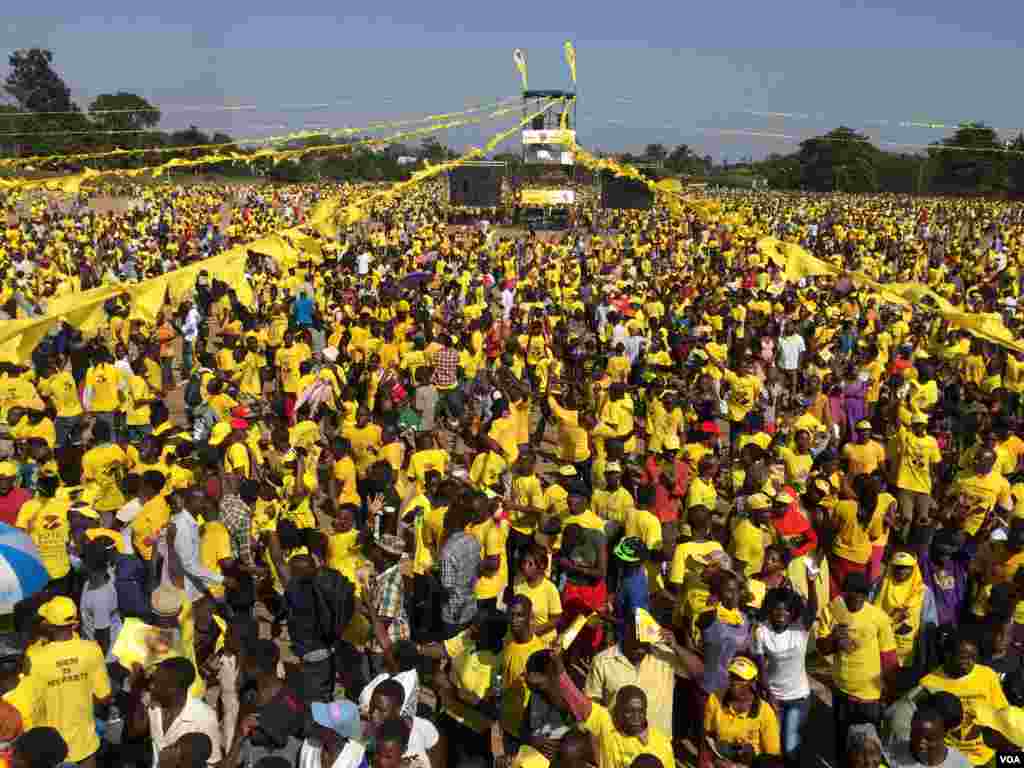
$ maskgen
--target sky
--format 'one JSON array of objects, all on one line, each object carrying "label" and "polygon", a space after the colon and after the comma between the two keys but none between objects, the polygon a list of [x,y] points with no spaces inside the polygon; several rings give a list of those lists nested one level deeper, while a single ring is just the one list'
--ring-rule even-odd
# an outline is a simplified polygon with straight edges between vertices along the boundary
[{"label": "sky", "polygon": [[[83,108],[98,94],[126,89],[163,108],[162,129],[192,125],[254,138],[305,129],[354,126],[452,111],[517,95],[521,85],[511,57],[516,47],[526,51],[532,88],[565,88],[570,84],[561,44],[573,40],[578,60],[578,141],[589,149],[638,152],[647,144],[685,145],[720,162],[795,150],[798,140],[844,125],[859,129],[888,149],[915,151],[953,131],[900,125],[911,121],[946,124],[981,119],[1009,136],[1024,127],[1018,82],[1024,63],[1024,4],[1008,1],[903,0],[891,6],[877,0],[784,0],[780,2],[661,2],[589,3],[524,0],[514,3],[393,0],[387,3],[305,1],[295,16],[277,2],[222,3],[187,0],[159,4],[105,0],[103,15],[81,15],[86,4],[51,0],[36,14],[31,3],[15,3],[0,23],[0,53],[33,46],[52,49],[55,66]],[[458,150],[479,143],[516,119],[453,130],[438,137]]]}]

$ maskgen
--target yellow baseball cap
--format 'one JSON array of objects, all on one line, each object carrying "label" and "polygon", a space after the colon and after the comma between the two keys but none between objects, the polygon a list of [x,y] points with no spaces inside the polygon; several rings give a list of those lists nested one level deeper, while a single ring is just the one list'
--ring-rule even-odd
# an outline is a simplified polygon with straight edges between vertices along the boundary
[{"label": "yellow baseball cap", "polygon": [[908,552],[900,551],[894,554],[891,559],[891,565],[895,567],[912,567],[916,564],[916,560],[913,555]]},{"label": "yellow baseball cap", "polygon": [[212,429],[207,443],[212,446],[219,446],[232,432],[232,427],[230,423],[221,421],[216,424]]},{"label": "yellow baseball cap", "polygon": [[17,476],[18,470],[17,464],[11,461],[0,462],[0,477],[9,478]]},{"label": "yellow baseball cap", "polygon": [[751,661],[744,657],[735,657],[728,667],[729,674],[734,675],[743,680],[751,681],[757,678],[758,672],[756,665]]},{"label": "yellow baseball cap", "polygon": [[872,423],[864,418],[856,423],[856,429],[867,430],[872,428]]},{"label": "yellow baseball cap", "polygon": [[927,425],[929,422],[929,418],[927,414],[923,413],[914,413],[912,417],[912,424],[922,424]]},{"label": "yellow baseball cap", "polygon": [[617,473],[622,473],[622,468],[620,462],[609,462],[605,468],[605,474],[614,472]]},{"label": "yellow baseball cap", "polygon": [[573,477],[577,476],[577,471],[573,465],[561,465],[558,471],[558,474],[563,477]]},{"label": "yellow baseball cap", "polygon": [[38,616],[51,625],[64,627],[74,625],[78,618],[76,604],[68,597],[59,596],[53,598],[38,609]]}]

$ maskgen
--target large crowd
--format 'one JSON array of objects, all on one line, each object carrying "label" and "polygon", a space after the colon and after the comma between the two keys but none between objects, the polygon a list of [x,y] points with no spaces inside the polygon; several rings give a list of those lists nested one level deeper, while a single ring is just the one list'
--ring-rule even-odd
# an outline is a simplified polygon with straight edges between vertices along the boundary
[{"label": "large crowd", "polygon": [[[507,768],[635,768],[785,766],[896,768],[989,766],[1024,745],[1024,402],[1024,355],[948,324],[929,302],[898,302],[840,274],[791,281],[757,243],[768,235],[881,283],[923,282],[964,312],[998,314],[1013,331],[1024,277],[1024,206],[988,200],[727,193],[690,211],[604,211],[582,201],[565,232],[541,233],[451,219],[439,187],[430,184],[368,208],[370,219],[328,239],[313,229],[294,262],[249,250],[246,275],[254,300],[203,271],[187,297],[165,303],[151,322],[124,293],[107,300],[98,330],[69,315],[24,356],[4,345],[0,378],[0,520],[32,538],[50,583],[16,605],[0,638],[0,764],[28,768],[152,765],[156,768]],[[0,200],[0,306],[10,321],[44,315],[55,297],[162,275],[273,231],[304,226],[315,202],[332,193],[359,200],[359,185],[153,186],[118,190],[138,204],[103,210],[89,192],[66,201],[27,195]]]}]

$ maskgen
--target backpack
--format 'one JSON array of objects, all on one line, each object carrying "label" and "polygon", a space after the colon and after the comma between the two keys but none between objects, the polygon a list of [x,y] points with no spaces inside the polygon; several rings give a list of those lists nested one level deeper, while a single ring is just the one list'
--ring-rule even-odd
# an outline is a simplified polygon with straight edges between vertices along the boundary
[{"label": "backpack", "polygon": [[135,617],[144,618],[149,616],[150,606],[144,587],[146,574],[144,565],[140,558],[134,555],[118,555],[115,561],[114,584],[118,602],[118,607],[122,617]]},{"label": "backpack", "polygon": [[184,395],[184,400],[187,406],[194,408],[200,404],[202,400],[201,389],[201,376],[198,374],[193,374],[189,380]]}]

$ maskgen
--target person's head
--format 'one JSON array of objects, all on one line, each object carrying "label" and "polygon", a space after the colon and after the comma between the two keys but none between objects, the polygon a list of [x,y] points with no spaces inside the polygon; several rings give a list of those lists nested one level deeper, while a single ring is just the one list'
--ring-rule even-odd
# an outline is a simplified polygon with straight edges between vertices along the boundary
[{"label": "person's head", "polygon": [[524,674],[524,679],[527,687],[535,693],[546,690],[554,670],[554,658],[551,650],[540,650],[531,654],[527,661]]},{"label": "person's head", "polygon": [[919,706],[914,713],[911,724],[910,737],[910,751],[914,758],[924,766],[936,766],[944,760],[946,753],[945,737],[946,733],[945,719],[939,710],[930,706]]},{"label": "person's head", "polygon": [[548,554],[544,548],[535,542],[528,546],[526,553],[520,563],[520,573],[527,583],[534,583],[539,579],[543,579],[547,569]]},{"label": "person's head", "polygon": [[932,561],[938,564],[945,564],[951,559],[963,548],[964,538],[961,532],[948,529],[940,529],[933,537],[929,551],[929,556]]},{"label": "person's head", "polygon": [[268,639],[256,638],[246,644],[243,650],[243,668],[256,679],[275,677],[280,659],[280,650],[275,642]]},{"label": "person's head", "polygon": [[521,594],[515,594],[509,602],[508,611],[510,633],[515,641],[521,643],[529,641],[533,634],[532,629],[532,602],[528,596]]},{"label": "person's head", "polygon": [[785,570],[785,550],[781,547],[777,545],[770,545],[765,548],[762,566],[762,573],[767,574],[779,573]]},{"label": "person's head", "polygon": [[713,574],[710,585],[712,594],[717,596],[719,604],[724,608],[732,610],[738,608],[741,596],[741,585],[738,576],[730,571],[720,570]]},{"label": "person's head", "polygon": [[388,720],[400,717],[405,700],[405,690],[400,682],[393,678],[388,678],[376,685],[371,696],[369,711],[370,724],[375,730]]},{"label": "person's head", "polygon": [[804,454],[810,452],[812,439],[810,431],[806,429],[798,429],[794,436],[795,443],[799,453]]},{"label": "person's head", "polygon": [[642,688],[634,685],[627,685],[618,690],[613,710],[613,718],[616,728],[627,737],[636,737],[646,731],[648,726],[647,715],[647,697]]},{"label": "person's head", "polygon": [[976,633],[967,627],[961,626],[951,639],[944,664],[944,670],[950,677],[959,678],[966,676],[973,670],[978,660],[980,643]]},{"label": "person's head", "polygon": [[729,684],[727,694],[732,700],[742,702],[749,702],[754,695],[754,689],[758,674],[757,666],[752,660],[744,656],[736,656],[730,663],[728,667]]},{"label": "person's head", "polygon": [[710,530],[712,518],[711,510],[707,507],[702,505],[695,505],[687,512],[692,535],[695,537],[700,536],[706,536]]},{"label": "person's head", "polygon": [[185,734],[161,751],[160,768],[205,768],[212,754],[213,749],[211,739],[205,733],[191,732]]},{"label": "person's head", "polygon": [[[163,491],[166,483],[166,478],[164,474],[156,470],[148,470],[142,473],[140,483],[140,498],[147,501],[156,497]],[[173,494],[177,496],[180,494]]]},{"label": "person's head", "polygon": [[337,533],[345,533],[351,531],[354,527],[356,518],[358,511],[358,507],[353,504],[342,504],[338,506],[334,519],[334,527]]},{"label": "person's head", "polygon": [[237,657],[254,640],[258,638],[258,625],[252,617],[238,616],[228,623],[224,639],[224,645],[225,651]]},{"label": "person's head", "polygon": [[150,692],[151,697],[156,704],[163,707],[170,707],[183,702],[187,696],[188,690],[195,680],[195,669],[191,661],[182,657],[177,657],[164,660],[157,664],[152,673]]},{"label": "person's head", "polygon": [[975,461],[975,470],[979,476],[986,476],[990,474],[996,463],[996,452],[987,448],[978,451]]},{"label": "person's head", "polygon": [[372,768],[400,768],[404,754],[408,748],[410,729],[404,720],[396,717],[383,721],[376,730],[374,743],[375,747]]},{"label": "person's head", "polygon": [[33,728],[23,733],[15,740],[10,757],[11,768],[56,768],[66,760],[68,755],[68,746],[60,732],[53,728],[43,726]]},{"label": "person's head", "polygon": [[588,768],[593,762],[592,757],[592,744],[589,734],[574,728],[566,733],[560,740],[554,763],[552,768]]},{"label": "person's head", "polygon": [[859,612],[864,605],[870,592],[870,586],[866,574],[854,572],[847,575],[843,585],[843,598],[846,605],[847,609],[854,613]]},{"label": "person's head", "polygon": [[801,598],[796,592],[788,587],[779,587],[768,590],[764,598],[762,607],[764,615],[774,631],[781,632],[795,620],[801,608]]},{"label": "person's head", "polygon": [[92,433],[93,441],[100,444],[110,442],[112,437],[110,425],[106,422],[102,421],[98,421],[93,424],[91,432]]},{"label": "person's head", "polygon": [[869,724],[858,724],[850,727],[847,739],[846,765],[850,768],[878,768],[882,758],[882,749],[880,740],[874,726]]},{"label": "person's head", "polygon": [[908,552],[900,551],[893,554],[891,559],[889,572],[894,583],[901,584],[908,582],[913,577],[916,561],[913,555]]}]

